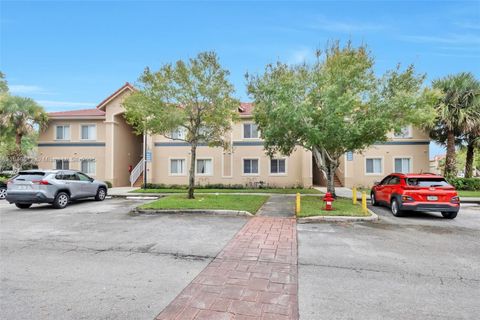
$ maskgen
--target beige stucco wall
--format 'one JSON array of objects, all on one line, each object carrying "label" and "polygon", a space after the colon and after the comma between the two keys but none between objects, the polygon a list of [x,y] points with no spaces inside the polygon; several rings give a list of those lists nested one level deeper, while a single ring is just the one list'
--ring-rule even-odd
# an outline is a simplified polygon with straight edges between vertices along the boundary
[{"label": "beige stucco wall", "polygon": [[[243,118],[237,123],[233,124],[230,136],[230,150],[224,150],[220,148],[211,148],[207,146],[199,146],[197,150],[197,159],[207,158],[213,161],[213,171],[211,175],[196,175],[196,184],[240,184],[253,186],[262,181],[271,186],[286,187],[300,185],[311,186],[311,154],[302,148],[298,148],[288,157],[278,155],[278,158],[286,158],[286,174],[270,174],[270,159],[265,153],[260,139],[243,139],[243,123],[251,122],[252,118]],[[188,172],[190,165],[190,146],[167,145],[168,143],[177,144],[181,141],[173,141],[162,136],[154,136],[152,140],[153,157],[150,172],[152,172],[150,181],[154,183],[175,184],[188,184]],[[186,159],[186,171],[184,176],[170,175],[170,162],[172,158]],[[243,173],[243,162],[244,158],[259,159],[259,173],[254,175]],[[252,145],[238,145],[240,144],[254,144]]]},{"label": "beige stucco wall", "polygon": [[[80,170],[80,159],[96,159],[96,173],[90,175],[96,179],[105,180],[105,147],[100,144],[105,144],[105,127],[102,119],[80,119],[76,120],[70,119],[51,119],[46,130],[40,133],[39,137],[38,158],[38,166],[42,169],[55,169],[55,159],[70,159],[70,169]],[[96,140],[80,140],[80,126],[83,124],[96,124]],[[55,125],[70,125],[70,140],[55,140]],[[97,144],[94,146],[82,146],[82,144],[90,144],[92,143]],[[58,144],[58,146],[51,146],[51,144]],[[48,146],[41,146],[44,144],[48,144]]]}]

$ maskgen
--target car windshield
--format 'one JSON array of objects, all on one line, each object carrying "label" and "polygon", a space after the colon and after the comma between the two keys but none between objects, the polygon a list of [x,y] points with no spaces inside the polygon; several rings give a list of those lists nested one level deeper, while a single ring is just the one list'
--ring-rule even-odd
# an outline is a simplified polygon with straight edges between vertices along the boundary
[{"label": "car windshield", "polygon": [[15,181],[33,181],[40,180],[44,177],[45,173],[43,172],[19,172],[17,176],[12,179]]},{"label": "car windshield", "polygon": [[444,178],[407,178],[407,184],[411,186],[426,187],[439,187],[450,186]]}]

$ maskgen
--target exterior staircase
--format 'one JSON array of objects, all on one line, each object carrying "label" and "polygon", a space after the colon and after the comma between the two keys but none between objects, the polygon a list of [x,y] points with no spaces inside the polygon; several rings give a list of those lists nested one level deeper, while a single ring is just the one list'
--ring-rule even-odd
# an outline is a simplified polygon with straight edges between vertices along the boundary
[{"label": "exterior staircase", "polygon": [[142,187],[143,183],[143,181],[144,177],[143,172],[142,173],[133,184],[133,187]]},{"label": "exterior staircase", "polygon": [[139,162],[133,169],[130,174],[130,183],[132,187],[135,186],[141,186],[143,182],[144,166],[144,159],[142,158]]}]

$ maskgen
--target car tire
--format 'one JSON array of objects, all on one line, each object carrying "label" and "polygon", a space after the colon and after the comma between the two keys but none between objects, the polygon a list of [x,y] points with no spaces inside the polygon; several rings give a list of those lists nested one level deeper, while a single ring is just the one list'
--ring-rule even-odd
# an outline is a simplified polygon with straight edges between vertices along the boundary
[{"label": "car tire", "polygon": [[391,206],[390,204],[392,214],[396,217],[400,217],[403,216],[403,213],[399,208],[398,200],[394,198],[394,199],[391,200]]},{"label": "car tire", "polygon": [[1,187],[0,190],[0,200],[2,200],[6,198],[6,196],[7,188],[5,187]]},{"label": "car tire", "polygon": [[65,192],[59,192],[56,196],[53,203],[53,207],[56,209],[61,209],[65,208],[68,204],[70,199],[69,195]]},{"label": "car tire", "polygon": [[374,192],[372,192],[370,196],[372,206],[376,206],[380,205],[378,203],[378,201],[376,201],[376,197]]},{"label": "car tire", "polygon": [[101,201],[105,200],[107,192],[105,188],[99,188],[97,191],[97,193],[95,197],[96,202],[97,201]]},{"label": "car tire", "polygon": [[30,203],[15,203],[16,207],[20,209],[27,209],[31,207],[33,205]]},{"label": "car tire", "polygon": [[446,219],[452,219],[456,218],[457,214],[457,212],[441,212],[442,216]]}]

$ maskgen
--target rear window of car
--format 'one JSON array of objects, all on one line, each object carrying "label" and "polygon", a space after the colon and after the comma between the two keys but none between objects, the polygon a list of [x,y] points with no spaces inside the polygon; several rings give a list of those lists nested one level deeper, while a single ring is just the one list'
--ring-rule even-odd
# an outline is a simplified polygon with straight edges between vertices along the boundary
[{"label": "rear window of car", "polygon": [[43,172],[20,172],[12,179],[15,181],[30,181],[41,180],[45,175],[45,173]]},{"label": "rear window of car", "polygon": [[437,187],[450,186],[447,181],[443,178],[408,178],[406,179],[407,185],[413,186],[424,187]]}]

